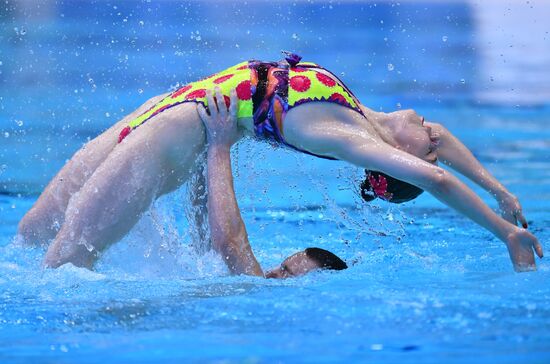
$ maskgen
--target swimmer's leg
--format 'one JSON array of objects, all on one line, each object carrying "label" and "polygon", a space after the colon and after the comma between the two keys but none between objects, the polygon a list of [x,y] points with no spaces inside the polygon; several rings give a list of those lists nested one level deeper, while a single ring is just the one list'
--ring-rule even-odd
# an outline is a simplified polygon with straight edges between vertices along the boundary
[{"label": "swimmer's leg", "polygon": [[124,148],[128,145],[121,145],[122,148],[116,148],[86,182],[78,194],[71,198],[66,211],[65,222],[46,253],[44,265],[55,268],[69,261],[77,266],[91,268],[98,254],[109,245],[120,239],[131,229],[138,220],[140,216],[150,205],[157,194],[159,187],[159,176],[162,172],[157,158],[153,158],[150,151],[137,148]]},{"label": "swimmer's leg", "polygon": [[70,200],[74,193],[77,192],[105,159],[117,144],[120,131],[133,119],[138,116],[166,96],[166,94],[152,98],[97,137],[86,144],[78,151],[74,155],[48,184],[33,206],[19,222],[18,233],[26,244],[45,244],[50,240],[54,238],[64,221],[65,211]]},{"label": "swimmer's leg", "polygon": [[[139,133],[134,133],[122,143],[117,145],[111,153],[86,182],[80,191],[72,197],[67,208],[64,224],[46,253],[44,265],[50,267],[57,267],[68,262],[78,266],[91,268],[99,253],[126,235],[156,198],[177,188],[189,179],[189,171],[201,150],[204,149],[204,131],[194,107],[185,107],[176,108],[163,112],[162,119],[152,123],[142,125]],[[180,117],[190,123],[183,125],[178,123],[174,116]],[[192,111],[194,120],[187,117],[187,111]]]}]

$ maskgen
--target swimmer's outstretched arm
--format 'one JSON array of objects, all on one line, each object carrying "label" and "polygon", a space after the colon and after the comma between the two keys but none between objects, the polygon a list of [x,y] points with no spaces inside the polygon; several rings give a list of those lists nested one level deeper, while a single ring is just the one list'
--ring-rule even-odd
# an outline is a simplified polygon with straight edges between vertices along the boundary
[{"label": "swimmer's outstretched arm", "polygon": [[207,152],[208,220],[210,225],[213,246],[222,256],[232,274],[243,274],[263,276],[262,270],[254,255],[250,246],[246,229],[239,210],[234,191],[230,155],[230,147],[238,139],[237,118],[237,106],[238,102],[235,90],[231,90],[230,106],[228,114],[223,95],[217,90],[215,103],[211,90],[206,93],[211,116],[207,115],[206,110],[200,105],[197,109],[206,127],[208,143]]},{"label": "swimmer's outstretched arm", "polygon": [[325,123],[334,125],[322,125],[317,128],[303,129],[298,137],[302,144],[298,146],[322,155],[329,155],[341,160],[344,160],[363,168],[384,172],[393,177],[413,184],[429,192],[444,203],[460,212],[491,232],[506,244],[516,272],[536,269],[533,252],[533,248],[539,257],[543,256],[542,248],[537,239],[531,233],[512,224],[500,217],[481,200],[472,190],[450,173],[419,158],[380,142],[370,137],[361,129],[351,126],[328,121]]},{"label": "swimmer's outstretched arm", "polygon": [[433,135],[438,135],[440,139],[437,153],[439,160],[479,185],[492,195],[498,202],[502,215],[505,219],[513,224],[521,223],[527,229],[527,222],[522,212],[521,206],[517,198],[512,194],[488,171],[482,165],[465,145],[443,126],[437,123],[425,123],[433,129],[432,130]]}]

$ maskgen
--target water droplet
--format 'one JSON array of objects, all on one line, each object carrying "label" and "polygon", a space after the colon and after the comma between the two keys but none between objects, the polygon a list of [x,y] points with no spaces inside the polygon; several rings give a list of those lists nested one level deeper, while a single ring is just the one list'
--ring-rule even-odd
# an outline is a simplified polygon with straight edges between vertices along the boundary
[{"label": "water droplet", "polygon": [[21,30],[20,30],[19,34],[23,36],[26,35],[27,32],[25,28],[21,28]]},{"label": "water droplet", "polygon": [[22,120],[15,120],[15,123],[20,127],[22,127],[24,123]]},{"label": "water droplet", "polygon": [[9,132],[4,132],[4,136],[5,138],[9,138],[10,134]]},{"label": "water droplet", "polygon": [[297,40],[299,39],[298,35],[295,33],[292,34],[292,39]]},{"label": "water droplet", "polygon": [[401,109],[402,106],[401,103],[398,102],[396,105],[397,108],[400,109]]},{"label": "water droplet", "polygon": [[392,63],[388,63],[387,66],[388,71],[393,71],[395,68],[393,64]]},{"label": "water droplet", "polygon": [[138,89],[138,93],[141,94],[144,92],[143,89],[139,88],[141,89]]},{"label": "water droplet", "polygon": [[196,41],[201,41],[202,39],[200,35],[197,35],[195,38]]},{"label": "water droplet", "polygon": [[383,350],[383,344],[372,344],[370,348],[371,348],[372,351],[378,351]]},{"label": "water droplet", "polygon": [[105,115],[106,117],[110,117],[110,113],[108,112],[106,112]]},{"label": "water droplet", "polygon": [[466,82],[467,81],[463,78],[461,78],[460,81],[461,84],[465,84]]},{"label": "water droplet", "polygon": [[443,37],[442,35],[442,40],[443,42],[447,42],[448,38],[448,36],[444,35]]},{"label": "water droplet", "polygon": [[0,60],[0,66],[4,65],[3,64],[2,60],[1,62]]},{"label": "water droplet", "polygon": [[144,21],[140,20],[139,23],[140,26],[144,26]]},{"label": "water droplet", "polygon": [[89,252],[93,252],[95,248],[93,248],[95,247],[83,239],[79,242],[79,245],[84,245],[84,246]]}]

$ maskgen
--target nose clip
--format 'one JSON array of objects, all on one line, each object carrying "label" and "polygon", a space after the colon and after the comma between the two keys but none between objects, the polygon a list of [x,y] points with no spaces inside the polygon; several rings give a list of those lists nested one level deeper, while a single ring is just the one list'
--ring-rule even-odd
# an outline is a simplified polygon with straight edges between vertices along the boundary
[{"label": "nose clip", "polygon": [[300,61],[302,58],[302,57],[295,53],[283,50],[283,51],[280,52],[285,56],[285,59],[291,67],[295,67]]}]

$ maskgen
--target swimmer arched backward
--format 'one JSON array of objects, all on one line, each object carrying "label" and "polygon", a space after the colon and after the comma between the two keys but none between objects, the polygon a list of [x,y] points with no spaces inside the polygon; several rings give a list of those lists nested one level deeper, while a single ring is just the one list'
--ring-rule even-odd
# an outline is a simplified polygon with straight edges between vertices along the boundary
[{"label": "swimmer arched backward", "polygon": [[[226,105],[229,106],[229,95],[231,89],[236,89],[239,102],[238,118],[253,118],[255,135],[261,139],[270,140],[307,154],[313,154],[287,142],[283,135],[283,121],[288,111],[294,107],[310,102],[329,102],[341,105],[355,111],[364,116],[359,101],[354,95],[337,76],[317,64],[310,62],[299,62],[302,58],[290,53],[285,62],[269,62],[253,61],[243,62],[198,81],[185,85],[163,99],[144,113],[133,120],[121,132],[119,136],[119,143],[130,134],[130,132],[160,113],[175,106],[188,102],[195,102],[207,107],[206,91],[218,86],[223,95]],[[324,158],[335,159],[327,156],[319,156]]]},{"label": "swimmer arched backward", "polygon": [[[526,224],[520,205],[516,198],[485,169],[461,143],[439,124],[426,122],[412,110],[384,113],[375,112],[362,105],[342,82],[330,72],[313,63],[301,62],[292,55],[282,62],[243,62],[198,83],[152,99],[79,150],[49,184],[32,208],[20,222],[19,232],[27,241],[45,243],[54,237],[44,260],[45,266],[56,267],[67,262],[90,268],[101,251],[124,236],[156,198],[175,189],[190,178],[197,158],[205,149],[205,131],[197,111],[197,104],[206,104],[203,97],[208,86],[219,85],[225,97],[233,87],[240,93],[238,122],[244,134],[253,135],[317,156],[343,160],[367,169],[380,172],[423,189],[493,233],[506,244],[516,271],[535,269],[533,249],[542,257],[542,247],[531,233],[516,226],[516,221]],[[497,199],[506,219],[495,214],[477,195],[450,173],[434,164],[438,158],[483,187]]]}]

